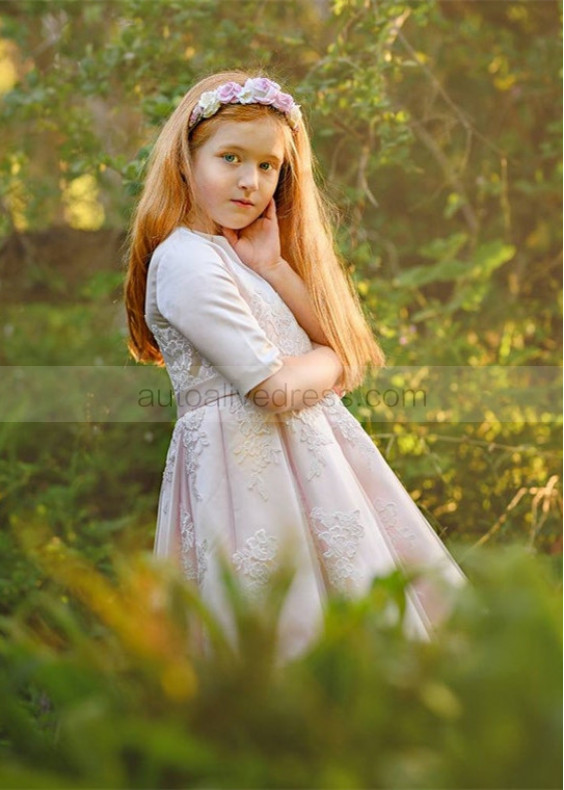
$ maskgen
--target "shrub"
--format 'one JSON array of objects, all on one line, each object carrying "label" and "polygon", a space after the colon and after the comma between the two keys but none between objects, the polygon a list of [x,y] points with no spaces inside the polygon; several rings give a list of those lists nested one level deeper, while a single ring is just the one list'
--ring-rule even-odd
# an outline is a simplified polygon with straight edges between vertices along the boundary
[{"label": "shrub", "polygon": [[[237,626],[238,649],[225,635],[214,616],[175,567],[146,553],[116,558],[112,582],[59,542],[45,541],[35,532],[26,549],[35,551],[56,586],[24,599],[13,616],[2,619],[1,725],[3,755],[0,785],[12,788],[169,788],[202,787],[288,788],[551,788],[560,786],[561,712],[561,598],[557,572],[548,557],[532,555],[516,544],[502,549],[482,548],[467,555],[465,569],[472,582],[458,593],[455,608],[431,642],[409,640],[402,632],[401,601],[407,580],[398,573],[375,579],[368,594],[356,600],[335,596],[328,601],[323,632],[304,654],[288,662],[276,662],[277,621],[292,572],[281,567],[261,608],[248,602],[229,568],[223,569],[227,598]],[[208,635],[210,650],[199,649],[197,635],[202,627]],[[393,621],[382,616],[391,604],[398,614]]]}]

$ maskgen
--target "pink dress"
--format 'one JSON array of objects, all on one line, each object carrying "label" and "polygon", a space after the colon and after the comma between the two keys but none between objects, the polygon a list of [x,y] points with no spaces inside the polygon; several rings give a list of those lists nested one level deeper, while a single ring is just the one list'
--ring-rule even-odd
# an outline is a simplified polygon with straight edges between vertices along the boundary
[{"label": "pink dress", "polygon": [[206,235],[180,226],[153,252],[148,271],[145,319],[160,346],[176,397],[178,414],[167,456],[160,493],[154,553],[178,563],[230,635],[232,628],[218,561],[220,554],[230,562],[248,595],[258,601],[279,558],[289,549],[296,571],[281,614],[278,637],[281,657],[297,656],[319,634],[326,600],[333,590],[350,596],[367,592],[373,578],[399,567],[429,568],[429,575],[410,584],[404,626],[414,638],[431,639],[434,628],[448,612],[454,591],[468,580],[363,428],[333,392],[311,407],[274,414],[258,407],[244,395],[282,367],[282,356],[306,354],[313,344],[281,297],[262,277],[244,264],[224,237]]}]

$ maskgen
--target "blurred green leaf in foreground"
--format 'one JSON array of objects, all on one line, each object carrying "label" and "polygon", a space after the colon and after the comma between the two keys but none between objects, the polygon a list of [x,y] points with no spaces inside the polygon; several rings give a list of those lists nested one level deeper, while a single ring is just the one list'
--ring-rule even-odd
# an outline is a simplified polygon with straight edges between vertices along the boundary
[{"label": "blurred green leaf in foreground", "polygon": [[[517,544],[501,548],[479,547],[468,553],[464,564],[471,583],[459,591],[453,611],[430,642],[410,640],[402,632],[401,578],[396,574],[375,579],[369,594],[355,601],[335,596],[328,602],[323,632],[307,652],[283,664],[276,663],[277,621],[291,577],[291,567],[280,567],[260,608],[245,599],[236,577],[225,567],[224,584],[236,627],[238,648],[226,637],[217,620],[175,568],[145,552],[116,558],[112,581],[57,538],[50,538],[35,527],[21,532],[27,549],[55,584],[24,599],[12,616],[1,618],[0,715],[0,786],[4,788],[363,788],[560,788],[561,758],[561,588],[558,571],[549,557],[533,554]],[[208,635],[210,650],[200,650],[202,628]],[[398,617],[383,616],[391,607]]]}]

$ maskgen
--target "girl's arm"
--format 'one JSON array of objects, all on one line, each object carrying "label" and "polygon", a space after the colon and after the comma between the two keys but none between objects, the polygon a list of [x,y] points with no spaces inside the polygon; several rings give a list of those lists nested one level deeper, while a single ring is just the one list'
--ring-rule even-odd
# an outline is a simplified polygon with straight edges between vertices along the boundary
[{"label": "girl's arm", "polygon": [[315,404],[333,390],[341,394],[338,382],[344,372],[342,363],[334,350],[327,345],[328,341],[321,329],[314,314],[306,287],[301,278],[281,256],[280,243],[275,201],[271,199],[263,215],[248,226],[238,231],[223,226],[224,235],[244,263],[262,276],[279,294],[291,310],[314,344],[320,344],[313,351],[297,356],[282,357],[283,367],[245,394],[257,405],[275,413],[301,409]]},{"label": "girl's arm", "polygon": [[328,345],[328,341],[321,328],[312,308],[309,294],[301,277],[296,273],[285,259],[280,258],[276,265],[261,273],[263,277],[277,292],[290,309],[300,325],[306,332],[311,340],[323,345]]},{"label": "girl's arm", "polygon": [[295,272],[287,261],[281,257],[281,250],[275,200],[271,199],[263,215],[248,226],[238,231],[224,227],[222,229],[224,235],[243,262],[259,274],[276,290],[292,312],[298,322],[312,340],[327,346],[328,342],[314,314],[307,288],[299,275]]},{"label": "girl's arm", "polygon": [[248,392],[247,397],[257,406],[274,413],[280,413],[290,410],[298,410],[315,404],[329,393],[343,373],[343,366],[338,356],[330,347],[322,345],[303,355],[282,357],[284,367]]}]

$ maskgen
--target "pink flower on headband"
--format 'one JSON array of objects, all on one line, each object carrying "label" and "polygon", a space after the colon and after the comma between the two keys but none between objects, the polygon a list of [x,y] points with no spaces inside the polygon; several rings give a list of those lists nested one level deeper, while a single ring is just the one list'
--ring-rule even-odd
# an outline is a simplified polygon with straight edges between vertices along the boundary
[{"label": "pink flower on headband", "polygon": [[216,91],[217,98],[220,103],[235,103],[239,101],[239,96],[241,92],[241,86],[237,83],[230,81],[220,86]]},{"label": "pink flower on headband", "polygon": [[251,102],[244,103],[259,103],[269,105],[275,104],[278,96],[280,96],[280,86],[276,83],[265,78],[248,79],[244,87],[248,91],[251,96]]},{"label": "pink flower on headband", "polygon": [[300,108],[289,94],[281,92],[278,84],[264,77],[246,79],[244,86],[232,81],[226,82],[213,91],[204,92],[201,96],[192,113],[189,120],[190,129],[203,118],[209,118],[219,110],[222,104],[238,103],[245,104],[251,104],[256,103],[271,106],[284,114],[293,131],[297,131],[302,116]]},{"label": "pink flower on headband", "polygon": [[280,92],[277,97],[276,104],[276,108],[285,113],[289,113],[295,105],[293,99],[289,94]]}]

